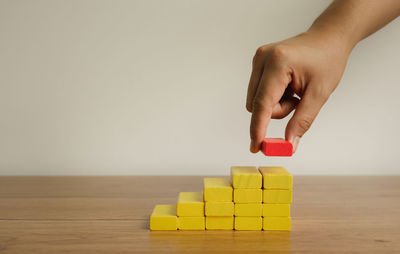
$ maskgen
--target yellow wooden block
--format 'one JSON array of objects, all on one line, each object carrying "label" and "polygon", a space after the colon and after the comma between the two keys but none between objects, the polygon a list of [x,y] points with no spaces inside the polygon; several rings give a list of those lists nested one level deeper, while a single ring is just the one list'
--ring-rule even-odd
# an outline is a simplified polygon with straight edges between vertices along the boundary
[{"label": "yellow wooden block", "polygon": [[261,203],[262,201],[262,189],[234,189],[234,193],[233,195],[235,204],[236,203]]},{"label": "yellow wooden block", "polygon": [[289,217],[264,217],[263,220],[263,229],[266,230],[273,230],[290,231],[291,229],[291,218]]},{"label": "yellow wooden block", "polygon": [[260,167],[259,169],[263,177],[263,188],[266,189],[292,189],[293,185],[293,177],[285,168],[281,167]]},{"label": "yellow wooden block", "polygon": [[263,204],[262,211],[262,216],[265,217],[289,217],[290,215],[290,204]]},{"label": "yellow wooden block", "polygon": [[205,230],[205,217],[178,217],[178,225],[179,230]]},{"label": "yellow wooden block", "polygon": [[178,226],[178,220],[176,214],[176,205],[156,205],[150,217],[150,229],[153,230],[177,230]]},{"label": "yellow wooden block", "polygon": [[205,202],[205,215],[208,216],[233,216],[234,214],[234,203],[232,202]]},{"label": "yellow wooden block", "polygon": [[263,190],[263,203],[274,204],[288,204],[292,202],[292,190]]},{"label": "yellow wooden block", "polygon": [[227,217],[211,217],[207,216],[206,219],[206,229],[216,229],[229,230],[233,230],[234,228],[234,218],[233,216]]},{"label": "yellow wooden block", "polygon": [[261,230],[262,228],[262,217],[235,217],[235,230]]},{"label": "yellow wooden block", "polygon": [[231,166],[231,175],[233,188],[244,188],[248,189],[248,188],[252,189],[261,188],[262,186],[262,176],[256,167],[255,167],[254,167],[233,166],[232,168]]},{"label": "yellow wooden block", "polygon": [[233,191],[230,181],[228,178],[204,178],[204,201],[209,202],[215,202],[232,201]]},{"label": "yellow wooden block", "polygon": [[235,208],[234,215],[237,216],[254,217],[258,217],[262,216],[262,205],[263,204],[259,203],[239,204],[235,203]]},{"label": "yellow wooden block", "polygon": [[185,216],[196,217],[200,217],[204,216],[204,210],[203,193],[201,192],[180,192],[179,195],[177,205],[177,216]]}]

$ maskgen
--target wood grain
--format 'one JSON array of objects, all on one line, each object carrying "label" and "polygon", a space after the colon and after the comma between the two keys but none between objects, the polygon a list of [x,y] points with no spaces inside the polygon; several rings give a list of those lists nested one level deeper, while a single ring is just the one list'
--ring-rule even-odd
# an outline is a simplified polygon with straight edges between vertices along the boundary
[{"label": "wood grain", "polygon": [[225,252],[240,253],[290,252],[333,253],[345,252],[360,253],[400,253],[400,176],[294,176],[294,200],[292,212],[293,223],[291,232],[198,231],[154,232],[148,231],[148,217],[155,204],[176,202],[178,191],[201,191],[202,176],[145,176],[91,177],[0,177],[0,253],[221,253]]}]

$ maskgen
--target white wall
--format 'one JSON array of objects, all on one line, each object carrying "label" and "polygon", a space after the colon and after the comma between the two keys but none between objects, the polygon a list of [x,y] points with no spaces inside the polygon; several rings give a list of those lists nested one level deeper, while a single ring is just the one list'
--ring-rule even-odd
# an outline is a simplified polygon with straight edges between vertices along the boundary
[{"label": "white wall", "polygon": [[[313,0],[257,1],[208,0],[196,1],[180,0],[102,1],[30,1],[0,0],[0,174],[32,175],[107,174],[178,174],[197,175],[228,174],[229,165],[284,165],[295,174],[399,174],[400,112],[399,85],[400,57],[400,20],[398,19],[373,36],[362,42],[353,52],[342,82],[323,110],[308,134],[304,137],[295,156],[291,158],[267,158],[260,154],[254,155],[249,152],[249,114],[245,109],[246,90],[254,51],[260,45],[289,37],[305,30],[330,1]],[[270,126],[269,136],[283,136],[286,120],[274,120]]]}]

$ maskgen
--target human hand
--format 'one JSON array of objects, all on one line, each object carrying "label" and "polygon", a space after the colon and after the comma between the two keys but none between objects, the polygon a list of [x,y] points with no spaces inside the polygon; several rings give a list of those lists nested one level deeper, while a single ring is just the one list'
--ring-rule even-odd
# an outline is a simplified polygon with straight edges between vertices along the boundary
[{"label": "human hand", "polygon": [[[250,151],[254,153],[259,152],[261,143],[265,136],[267,127],[271,119],[280,119],[286,117],[291,111],[296,110],[286,126],[285,138],[293,144],[293,153],[296,150],[299,140],[310,127],[320,110],[337,86],[343,74],[352,46],[341,37],[328,32],[310,31],[283,41],[262,46],[258,49],[253,59],[253,66],[248,89],[246,107],[248,111],[252,113],[250,128],[250,134],[251,140]],[[293,95],[298,95],[299,99]]]}]

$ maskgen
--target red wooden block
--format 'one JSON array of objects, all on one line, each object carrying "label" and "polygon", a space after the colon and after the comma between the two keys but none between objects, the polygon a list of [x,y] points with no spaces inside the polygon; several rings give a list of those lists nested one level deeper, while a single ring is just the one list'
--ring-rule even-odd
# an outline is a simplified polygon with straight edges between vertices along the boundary
[{"label": "red wooden block", "polygon": [[283,139],[277,138],[265,138],[262,142],[261,149],[263,153],[267,156],[292,156],[293,152],[293,147],[291,143],[290,142]]}]

